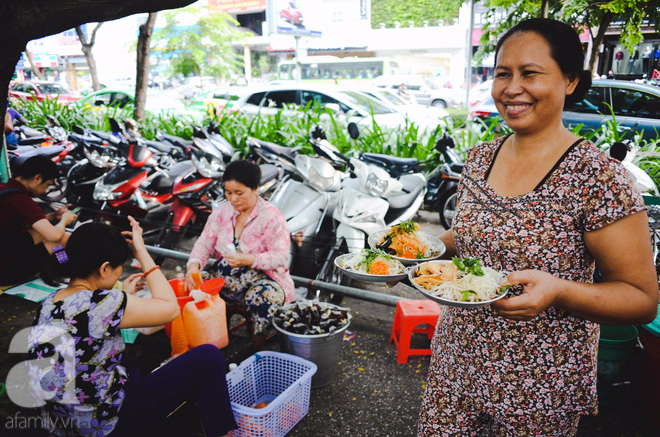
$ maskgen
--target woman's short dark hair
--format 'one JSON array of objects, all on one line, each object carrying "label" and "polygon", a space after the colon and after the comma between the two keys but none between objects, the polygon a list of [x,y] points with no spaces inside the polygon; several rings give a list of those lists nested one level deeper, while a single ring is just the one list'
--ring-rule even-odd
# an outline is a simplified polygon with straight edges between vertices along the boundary
[{"label": "woman's short dark hair", "polygon": [[251,189],[256,189],[260,186],[261,178],[261,171],[259,166],[252,162],[245,160],[240,160],[229,163],[226,168],[223,175],[223,183],[230,181],[236,181],[246,186]]},{"label": "woman's short dark hair", "polygon": [[56,286],[67,280],[86,278],[95,272],[107,261],[114,268],[123,264],[128,258],[131,251],[126,241],[118,231],[107,225],[99,223],[88,223],[80,226],[74,231],[68,240],[65,251],[69,261],[60,264],[55,254],[50,255],[41,270],[41,278],[49,285]]},{"label": "woman's short dark hair", "polygon": [[497,62],[499,51],[505,41],[514,34],[524,32],[534,32],[544,38],[550,47],[552,57],[565,75],[576,75],[579,79],[577,86],[571,95],[566,96],[565,108],[583,99],[591,85],[591,74],[588,70],[584,70],[584,51],[577,32],[569,25],[560,21],[546,18],[532,18],[521,22],[510,29],[499,39],[495,53],[495,62],[497,67]]}]

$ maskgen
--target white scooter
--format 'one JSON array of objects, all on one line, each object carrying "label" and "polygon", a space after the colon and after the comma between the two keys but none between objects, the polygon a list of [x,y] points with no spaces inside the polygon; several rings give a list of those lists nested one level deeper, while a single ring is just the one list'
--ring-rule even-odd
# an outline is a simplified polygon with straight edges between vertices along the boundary
[{"label": "white scooter", "polygon": [[[357,251],[365,248],[370,234],[414,217],[423,202],[426,191],[426,179],[421,172],[406,173],[413,162],[409,159],[402,159],[380,154],[377,159],[388,168],[389,172],[381,166],[368,163],[352,157],[349,162],[356,178],[347,178],[343,182],[338,205],[332,217],[338,224],[335,234],[335,243],[316,278],[326,282],[343,283],[345,277],[334,265],[334,258],[340,254]],[[391,174],[400,174],[396,179]],[[375,158],[372,153],[370,158]]]},{"label": "white scooter", "polygon": [[290,269],[293,274],[309,278],[316,278],[318,271],[334,241],[333,227],[331,218],[338,200],[341,181],[348,175],[334,168],[344,165],[337,149],[325,139],[321,130],[315,130],[310,135],[310,141],[318,157],[312,157],[300,154],[290,153],[292,149],[253,139],[248,141],[253,152],[263,159],[285,170],[286,174],[268,201],[278,208],[286,219],[291,238],[291,252]]}]

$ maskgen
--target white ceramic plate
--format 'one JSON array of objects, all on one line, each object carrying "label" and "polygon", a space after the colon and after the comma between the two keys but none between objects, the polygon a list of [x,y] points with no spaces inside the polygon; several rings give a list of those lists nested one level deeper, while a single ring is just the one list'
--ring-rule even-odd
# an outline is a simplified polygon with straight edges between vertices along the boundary
[{"label": "white ceramic plate", "polygon": [[[441,249],[439,253],[435,256],[429,258],[419,259],[412,259],[406,258],[390,255],[393,259],[400,261],[403,265],[413,265],[424,262],[438,259],[443,255],[446,249],[445,245],[438,238],[431,234],[421,231],[416,232],[423,234],[430,240],[434,241]],[[375,248],[377,246],[378,242],[382,240],[387,233],[392,228],[388,228],[383,230],[372,233],[368,238],[368,243],[371,248]]]},{"label": "white ceramic plate", "polygon": [[357,272],[343,267],[343,261],[351,258],[358,253],[347,254],[341,255],[334,260],[335,265],[346,275],[354,279],[371,282],[389,282],[402,280],[408,277],[408,272],[407,270],[400,274],[392,275],[379,275]]},{"label": "white ceramic plate", "polygon": [[[485,301],[473,302],[465,302],[446,299],[431,294],[430,291],[418,285],[413,279],[417,276],[416,273],[420,265],[417,265],[409,270],[409,279],[412,286],[428,299],[432,300],[442,305],[464,308],[475,308],[489,305],[505,296],[508,292],[508,290],[496,298]],[[451,261],[447,261],[447,263],[451,263]]]}]

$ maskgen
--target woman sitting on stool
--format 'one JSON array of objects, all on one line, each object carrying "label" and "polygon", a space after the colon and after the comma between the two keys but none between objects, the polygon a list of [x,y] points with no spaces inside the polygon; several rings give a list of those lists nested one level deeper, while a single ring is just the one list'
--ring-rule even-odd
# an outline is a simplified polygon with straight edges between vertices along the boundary
[{"label": "woman sitting on stool", "polygon": [[292,301],[294,286],[287,267],[290,255],[290,235],[284,218],[278,209],[258,196],[261,174],[259,166],[248,161],[235,161],[228,165],[223,176],[225,195],[228,201],[220,205],[210,216],[191,253],[187,266],[186,284],[190,290],[194,288],[193,273],[204,267],[212,253],[218,254],[218,260],[212,269],[217,275],[225,279],[225,286],[221,291],[221,295],[228,305],[238,305],[247,309],[251,328],[251,340],[256,350],[263,350],[266,335],[272,317],[281,305]]}]

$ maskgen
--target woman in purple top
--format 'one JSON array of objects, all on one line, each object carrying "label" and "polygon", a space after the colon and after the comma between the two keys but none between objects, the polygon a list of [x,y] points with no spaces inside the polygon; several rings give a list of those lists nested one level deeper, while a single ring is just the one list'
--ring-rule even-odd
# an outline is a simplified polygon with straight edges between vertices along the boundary
[{"label": "woman in purple top", "polygon": [[[120,331],[124,328],[158,326],[172,321],[179,313],[175,296],[165,277],[146,250],[142,237],[142,228],[131,216],[132,232],[124,232],[145,273],[131,275],[124,282],[124,291],[112,289],[122,273],[122,265],[130,254],[130,248],[119,232],[105,225],[93,223],[83,225],[73,232],[65,250],[60,246],[46,263],[41,277],[53,286],[68,278],[68,285],[45,299],[37,312],[29,338],[29,363],[30,386],[35,406],[41,406],[48,419],[43,423],[60,425],[53,433],[57,435],[116,436],[143,435],[187,399],[197,401],[204,430],[207,436],[221,436],[236,428],[225,379],[226,368],[222,354],[214,345],[203,345],[180,356],[150,374],[141,376],[135,371],[128,371],[121,363],[124,344]],[[150,299],[133,296],[142,278],[146,279],[152,294]]]}]

